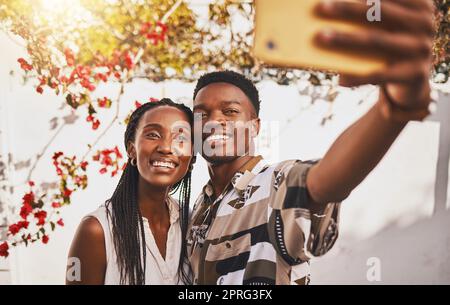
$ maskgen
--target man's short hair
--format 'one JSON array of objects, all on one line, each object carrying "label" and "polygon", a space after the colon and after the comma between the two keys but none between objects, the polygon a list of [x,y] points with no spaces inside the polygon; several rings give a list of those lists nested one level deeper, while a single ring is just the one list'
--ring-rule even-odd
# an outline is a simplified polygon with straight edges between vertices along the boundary
[{"label": "man's short hair", "polygon": [[236,72],[227,70],[228,71],[221,71],[213,72],[202,75],[198,81],[193,95],[193,99],[195,99],[199,91],[203,88],[213,83],[218,83],[222,82],[231,84],[237,87],[243,91],[249,99],[254,107],[257,116],[259,116],[260,104],[259,95],[258,91],[253,82],[241,74]]}]

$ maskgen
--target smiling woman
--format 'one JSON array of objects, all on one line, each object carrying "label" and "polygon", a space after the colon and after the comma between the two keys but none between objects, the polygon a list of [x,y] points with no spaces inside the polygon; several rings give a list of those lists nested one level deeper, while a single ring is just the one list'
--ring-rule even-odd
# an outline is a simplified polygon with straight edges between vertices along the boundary
[{"label": "smiling woman", "polygon": [[[80,273],[67,280],[67,284],[179,284],[191,282],[190,267],[186,260],[187,256],[185,235],[187,230],[189,211],[190,183],[192,166],[192,144],[191,128],[193,124],[193,115],[190,109],[183,105],[175,103],[168,99],[164,99],[158,102],[144,104],[132,114],[125,135],[125,140],[129,161],[111,198],[97,210],[86,217],[80,225],[73,242],[69,255],[69,261],[78,258],[81,263]],[[176,202],[168,193],[180,190],[180,203]]]}]

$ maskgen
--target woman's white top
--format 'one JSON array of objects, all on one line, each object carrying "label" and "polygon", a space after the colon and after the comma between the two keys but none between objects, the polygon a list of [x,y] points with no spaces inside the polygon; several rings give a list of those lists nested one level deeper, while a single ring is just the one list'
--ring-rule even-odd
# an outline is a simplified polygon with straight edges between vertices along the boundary
[{"label": "woman's white top", "polygon": [[[181,248],[181,242],[182,234],[180,226],[179,211],[179,206],[177,202],[169,196],[168,205],[170,217],[170,226],[167,239],[166,248],[166,258],[164,259],[160,253],[149,225],[149,220],[142,216],[145,234],[146,248],[146,259],[145,284],[149,285],[153,284],[166,285],[170,285],[183,284],[179,281],[178,270]],[[113,243],[111,219],[107,219],[107,208],[104,203],[95,211],[84,217],[95,217],[102,226],[104,234],[106,255],[107,265],[105,275],[105,285],[120,285],[120,275],[115,248]]]}]

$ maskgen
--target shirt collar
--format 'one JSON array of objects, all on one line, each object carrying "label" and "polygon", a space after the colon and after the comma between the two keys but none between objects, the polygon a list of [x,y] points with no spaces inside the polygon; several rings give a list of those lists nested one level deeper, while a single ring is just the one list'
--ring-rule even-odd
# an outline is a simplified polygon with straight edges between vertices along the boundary
[{"label": "shirt collar", "polygon": [[[178,200],[176,200],[170,196],[167,197],[166,203],[168,207],[169,211],[170,223],[172,225],[175,223],[179,220],[179,205],[177,201]],[[149,221],[146,217],[142,217],[143,221],[149,223]]]},{"label": "shirt collar", "polygon": [[180,208],[178,203],[177,200],[176,200],[170,196],[168,196],[167,204],[169,209],[170,219],[170,221],[171,225],[177,222],[179,219],[180,214],[179,211]]},{"label": "shirt collar", "polygon": [[[258,155],[253,157],[240,168],[235,174],[231,180],[231,186],[230,185],[225,189],[228,189],[232,186],[238,193],[242,193],[246,188],[252,179],[264,168],[266,164],[262,156]],[[212,197],[214,193],[212,183],[210,179],[203,189],[203,194],[210,198]]]}]

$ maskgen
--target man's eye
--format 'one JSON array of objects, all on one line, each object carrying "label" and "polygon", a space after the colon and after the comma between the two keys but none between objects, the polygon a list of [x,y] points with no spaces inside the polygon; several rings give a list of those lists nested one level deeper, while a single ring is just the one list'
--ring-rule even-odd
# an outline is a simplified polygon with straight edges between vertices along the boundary
[{"label": "man's eye", "polygon": [[230,115],[239,113],[239,111],[235,109],[228,109],[224,110],[224,113],[228,115],[229,113]]},{"label": "man's eye", "polygon": [[177,141],[180,142],[185,142],[189,141],[188,137],[184,135],[180,134],[182,135],[178,135],[176,138]]}]

